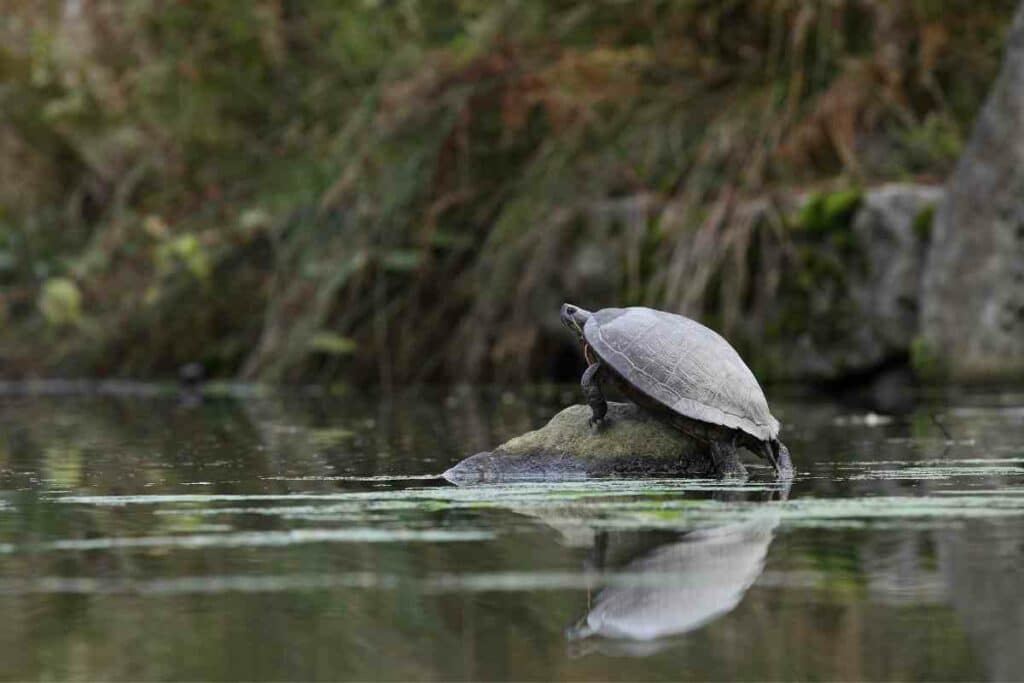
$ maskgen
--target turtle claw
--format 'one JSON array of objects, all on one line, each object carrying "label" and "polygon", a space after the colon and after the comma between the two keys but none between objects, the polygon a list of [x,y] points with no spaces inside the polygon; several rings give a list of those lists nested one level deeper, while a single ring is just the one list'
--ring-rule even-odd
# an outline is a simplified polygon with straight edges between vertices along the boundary
[{"label": "turtle claw", "polygon": [[604,418],[596,418],[592,415],[588,420],[588,425],[592,431],[596,432],[600,430],[605,421]]}]

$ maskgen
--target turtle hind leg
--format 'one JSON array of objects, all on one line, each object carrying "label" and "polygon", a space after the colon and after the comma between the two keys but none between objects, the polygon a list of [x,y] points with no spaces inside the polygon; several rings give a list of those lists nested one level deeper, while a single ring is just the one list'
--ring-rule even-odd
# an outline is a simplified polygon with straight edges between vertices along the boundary
[{"label": "turtle hind leg", "polygon": [[739,454],[734,440],[728,440],[712,439],[709,445],[709,450],[713,465],[718,476],[724,479],[745,478],[747,474],[746,470],[739,458]]},{"label": "turtle hind leg", "polygon": [[604,418],[607,412],[607,404],[600,385],[602,367],[599,361],[589,366],[583,374],[581,384],[583,395],[592,412],[589,422],[591,427],[598,425]]},{"label": "turtle hind leg", "polygon": [[751,438],[744,445],[751,451],[769,462],[772,466],[776,474],[776,478],[786,480],[791,479],[793,475],[793,469],[788,448],[777,439],[773,439],[765,441],[757,441]]},{"label": "turtle hind leg", "polygon": [[771,452],[773,456],[773,460],[778,478],[783,479],[793,479],[794,471],[788,448],[777,438],[768,443],[768,448]]}]

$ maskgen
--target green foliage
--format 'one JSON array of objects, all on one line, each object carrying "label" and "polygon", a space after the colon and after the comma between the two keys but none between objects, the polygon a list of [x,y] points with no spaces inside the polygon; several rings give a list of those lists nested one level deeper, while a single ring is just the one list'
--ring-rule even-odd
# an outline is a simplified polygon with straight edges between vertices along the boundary
[{"label": "green foliage", "polygon": [[187,233],[164,240],[155,248],[154,259],[159,274],[165,276],[177,268],[182,268],[200,281],[205,281],[209,279],[211,268],[209,257],[199,240],[194,234]]},{"label": "green foliage", "polygon": [[309,347],[311,351],[332,355],[347,355],[351,354],[356,350],[358,346],[356,342],[350,338],[345,337],[326,331],[322,331],[313,335],[310,341]]},{"label": "green foliage", "polygon": [[921,124],[907,128],[898,142],[902,145],[906,168],[911,171],[945,171],[952,168],[953,163],[958,158],[963,145],[963,130],[949,117],[933,111],[927,115]]},{"label": "green foliage", "polygon": [[82,309],[82,296],[77,286],[71,279],[58,277],[47,280],[42,286],[38,303],[39,309],[47,323],[54,327],[73,325],[81,321]]}]

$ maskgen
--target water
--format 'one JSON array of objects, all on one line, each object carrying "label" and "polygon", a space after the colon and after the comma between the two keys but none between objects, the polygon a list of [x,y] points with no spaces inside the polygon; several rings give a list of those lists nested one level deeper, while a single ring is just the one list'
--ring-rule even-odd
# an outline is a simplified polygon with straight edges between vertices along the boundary
[{"label": "water", "polygon": [[514,395],[490,391],[410,392],[377,400],[359,394],[269,393],[228,387],[200,402],[144,385],[6,387],[0,388],[0,673],[3,679],[307,679],[724,680],[728,679],[1021,680],[1024,665],[1024,391],[943,391],[927,396],[903,416],[878,416],[860,406],[807,398],[773,402],[801,476],[789,487],[775,484],[761,466],[747,483],[665,481],[600,481],[457,488],[433,477],[461,458],[535,426],[576,397],[572,388],[532,387]]}]

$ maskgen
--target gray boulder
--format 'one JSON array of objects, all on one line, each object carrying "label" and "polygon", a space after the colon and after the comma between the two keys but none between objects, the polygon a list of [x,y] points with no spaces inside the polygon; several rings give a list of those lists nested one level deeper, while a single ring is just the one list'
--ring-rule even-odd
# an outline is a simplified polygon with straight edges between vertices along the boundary
[{"label": "gray boulder", "polygon": [[[806,310],[798,310],[800,320],[815,321],[794,339],[786,340],[782,375],[794,378],[832,380],[873,371],[908,354],[919,331],[919,306],[927,244],[927,216],[942,198],[942,187],[908,184],[887,184],[865,192],[847,227],[850,247],[841,250],[818,244],[814,253],[816,259],[831,258],[841,276],[836,280],[815,276],[816,288],[809,292]],[[784,302],[781,306],[792,308],[792,302]],[[807,269],[806,262],[797,267]]]},{"label": "gray boulder", "polygon": [[850,295],[856,308],[864,313],[864,327],[859,339],[852,340],[854,347],[863,344],[861,367],[869,367],[906,352],[910,347],[919,330],[919,305],[927,244],[928,222],[920,223],[919,218],[927,215],[940,202],[943,193],[941,187],[909,184],[889,184],[868,191],[853,221],[852,230],[865,258],[867,266],[863,277],[855,282]]},{"label": "gray boulder", "polygon": [[[544,427],[511,439],[494,450],[470,456],[443,474],[446,479],[458,484],[513,480],[582,478],[624,475],[714,477],[716,472],[704,446],[646,413],[634,404],[609,402],[606,421],[596,431],[589,426],[590,408],[584,405],[573,405],[556,414]],[[735,471],[744,472],[742,464],[736,461]]]},{"label": "gray boulder", "polygon": [[922,332],[929,351],[951,375],[964,380],[1024,375],[1024,86],[1024,4],[1018,10],[1008,37],[1001,71],[979,115],[971,137],[947,186],[946,197],[937,212],[924,283]]}]

